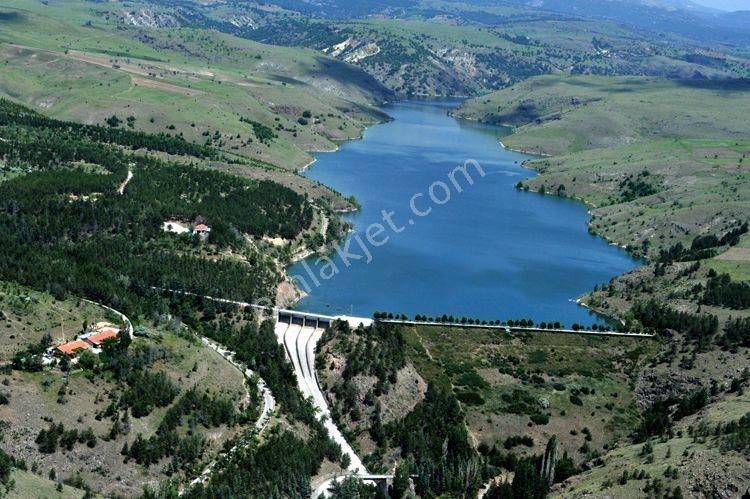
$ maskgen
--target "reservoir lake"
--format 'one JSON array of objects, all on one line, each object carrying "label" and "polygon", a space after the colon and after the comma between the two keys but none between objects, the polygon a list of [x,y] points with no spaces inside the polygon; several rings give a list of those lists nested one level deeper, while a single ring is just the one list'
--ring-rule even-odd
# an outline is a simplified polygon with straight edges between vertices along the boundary
[{"label": "reservoir lake", "polygon": [[[367,128],[362,139],[346,143],[336,152],[316,154],[316,161],[304,174],[327,185],[347,196],[354,195],[361,205],[361,211],[344,216],[355,225],[340,253],[333,251],[325,260],[316,255],[291,266],[288,273],[307,285],[310,293],[294,307],[299,310],[335,315],[371,316],[375,311],[433,316],[448,315],[489,320],[526,319],[588,325],[601,320],[594,314],[574,302],[578,296],[639,264],[623,250],[587,232],[588,217],[586,205],[567,199],[518,190],[515,183],[536,174],[520,165],[529,156],[503,149],[498,142],[507,131],[501,128],[455,119],[447,114],[458,105],[456,101],[405,101],[383,107],[394,120]],[[467,176],[460,172],[448,175],[468,160],[480,164],[466,163]],[[378,235],[368,240],[367,229]],[[383,211],[390,214],[390,224],[383,217]]]}]

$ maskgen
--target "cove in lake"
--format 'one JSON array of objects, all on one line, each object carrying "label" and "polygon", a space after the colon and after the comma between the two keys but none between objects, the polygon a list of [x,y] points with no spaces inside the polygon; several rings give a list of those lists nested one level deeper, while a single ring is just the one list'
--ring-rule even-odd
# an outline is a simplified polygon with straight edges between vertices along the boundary
[{"label": "cove in lake", "polygon": [[[515,183],[536,174],[519,166],[528,156],[503,149],[498,143],[504,129],[455,119],[446,114],[458,103],[443,101],[410,101],[393,104],[383,108],[394,120],[368,128],[361,140],[345,143],[337,152],[317,154],[317,162],[304,174],[348,196],[353,194],[361,204],[361,211],[346,216],[355,226],[350,238],[350,252],[365,256],[354,237],[366,242],[365,230],[374,222],[382,223],[382,209],[393,213],[393,225],[404,230],[398,233],[388,229],[375,240],[388,242],[378,247],[367,245],[373,260],[349,260],[349,267],[339,253],[328,254],[339,273],[327,280],[319,278],[324,263],[316,256],[292,266],[288,274],[302,278],[312,291],[296,305],[296,309],[334,315],[371,316],[375,311],[436,316],[444,314],[494,320],[529,318],[539,321],[590,324],[597,318],[574,302],[576,297],[638,265],[626,252],[587,232],[587,207],[571,200],[516,190]],[[468,166],[473,182],[471,186],[460,173],[453,178],[461,182],[462,192],[457,192],[447,175],[470,158],[477,161],[486,175],[481,176]],[[450,187],[449,201],[439,205],[430,200],[429,187],[438,180]],[[421,213],[432,207],[430,214],[419,218],[411,211],[410,200],[417,193],[425,194],[414,201]],[[445,201],[445,190],[441,188],[433,189],[438,200]],[[316,275],[320,285],[316,286],[305,265]]]}]

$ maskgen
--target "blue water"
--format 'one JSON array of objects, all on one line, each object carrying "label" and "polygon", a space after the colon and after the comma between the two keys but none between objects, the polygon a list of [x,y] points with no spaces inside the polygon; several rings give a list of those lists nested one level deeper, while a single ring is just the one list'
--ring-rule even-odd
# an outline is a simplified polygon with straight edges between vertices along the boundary
[{"label": "blue water", "polygon": [[[592,324],[597,318],[573,302],[577,296],[637,265],[625,252],[586,232],[587,211],[583,203],[516,190],[514,184],[535,174],[519,165],[527,156],[502,149],[498,144],[504,129],[457,120],[446,115],[456,102],[414,101],[391,104],[384,109],[394,120],[367,129],[362,140],[345,143],[337,153],[322,153],[305,175],[330,186],[345,195],[354,195],[362,205],[361,211],[347,216],[356,229],[349,239],[349,254],[362,258],[331,253],[330,260],[313,257],[289,268],[290,275],[302,278],[297,282],[311,293],[297,305],[297,309],[322,313],[370,316],[376,311],[437,316],[444,314],[494,320],[529,318],[539,321]],[[467,167],[473,185],[460,173],[453,175],[462,192],[450,181],[448,174],[468,159],[477,160],[485,176],[472,166]],[[381,223],[383,231],[372,239],[377,247],[367,241],[366,230],[374,223]],[[429,214],[417,217],[409,202],[418,192],[424,194],[414,200],[420,214],[432,208]],[[382,209],[394,213],[391,217],[393,228],[383,220]],[[361,239],[372,256],[369,260],[356,238]],[[432,190],[436,201],[430,199],[430,186],[441,181]]]}]

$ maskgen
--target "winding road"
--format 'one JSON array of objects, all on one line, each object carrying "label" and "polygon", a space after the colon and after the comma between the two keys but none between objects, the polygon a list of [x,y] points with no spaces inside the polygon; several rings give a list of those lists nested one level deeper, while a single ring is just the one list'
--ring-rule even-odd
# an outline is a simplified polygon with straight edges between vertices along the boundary
[{"label": "winding road", "polygon": [[130,181],[133,177],[133,172],[129,168],[126,179],[121,183],[117,190],[117,191],[119,195],[123,195],[125,190],[125,189]]},{"label": "winding road", "polygon": [[88,303],[101,307],[120,317],[126,327],[126,332],[132,339],[134,330],[132,323],[128,317],[123,313],[108,306],[101,303],[83,298],[81,300]]},{"label": "winding road", "polygon": [[[276,404],[275,400],[270,390],[263,379],[258,378],[258,387],[263,397],[263,407],[261,413],[255,423],[255,435],[262,433],[268,425],[272,414],[275,410]],[[224,348],[219,344],[205,337],[201,337],[201,341],[208,347],[215,351],[227,361],[241,372],[245,378],[246,383],[251,383],[254,375],[253,371],[234,359],[234,353]],[[218,457],[206,466],[200,475],[190,482],[190,487],[200,483],[205,484],[210,479],[217,461]],[[237,444],[228,451],[227,455],[231,456],[241,448],[245,442],[244,441]],[[249,391],[247,395],[249,399]]]}]

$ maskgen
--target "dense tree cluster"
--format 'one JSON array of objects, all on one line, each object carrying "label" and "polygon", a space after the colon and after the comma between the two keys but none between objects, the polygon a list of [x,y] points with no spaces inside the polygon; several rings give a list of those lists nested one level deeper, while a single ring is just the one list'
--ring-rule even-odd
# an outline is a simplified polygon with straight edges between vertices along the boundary
[{"label": "dense tree cluster", "polygon": [[[341,321],[337,321],[325,332],[320,342],[321,347],[336,335],[347,343],[341,346],[345,349],[347,361],[342,374],[344,380],[348,381],[359,375],[373,375],[379,380],[375,390],[380,393],[384,392],[388,383],[395,383],[397,371],[406,365],[405,352],[405,340],[399,327],[383,323],[376,323],[366,328],[360,326],[356,330],[351,330],[348,323]],[[358,338],[365,341],[359,341],[351,338]]]},{"label": "dense tree cluster", "polygon": [[477,490],[483,479],[483,465],[478,455],[469,442],[463,413],[454,395],[430,385],[425,397],[403,420],[387,425],[387,431],[394,445],[400,447],[402,456],[411,460],[411,472],[416,475],[415,484],[416,492],[421,496],[438,496],[445,493],[469,496]]},{"label": "dense tree cluster", "polygon": [[[157,463],[163,458],[173,456],[169,467],[171,471],[182,469],[196,462],[201,456],[206,444],[201,436],[191,430],[199,424],[206,428],[210,428],[233,424],[239,420],[239,415],[231,401],[219,395],[199,394],[195,386],[181,396],[179,400],[168,409],[154,435],[146,439],[140,433],[131,445],[124,445],[122,452],[126,457],[146,466]],[[191,431],[184,435],[177,431],[187,418]]]},{"label": "dense tree cluster", "polygon": [[54,453],[58,449],[58,445],[67,451],[72,451],[76,443],[86,444],[89,448],[96,447],[97,439],[90,427],[85,430],[80,432],[76,429],[70,429],[66,430],[63,424],[58,424],[51,424],[49,428],[40,430],[35,440],[40,452],[48,454]]},{"label": "dense tree cluster", "polygon": [[642,442],[653,436],[658,436],[667,433],[671,433],[674,422],[695,413],[704,407],[709,402],[708,391],[704,388],[700,388],[682,397],[672,397],[654,402],[650,407],[646,409],[642,415],[641,423],[634,436],[635,442]]},{"label": "dense tree cluster", "polygon": [[738,225],[724,234],[720,237],[712,234],[696,236],[688,249],[680,242],[679,242],[667,249],[661,249],[658,260],[661,263],[668,263],[676,261],[692,261],[710,258],[716,255],[718,248],[726,246],[735,246],[739,241],[741,236],[748,232],[748,223],[745,222]]},{"label": "dense tree cluster", "polygon": [[137,418],[150,414],[153,409],[168,406],[174,399],[179,392],[179,388],[171,381],[163,371],[156,372],[146,371],[132,371],[127,379],[128,387],[123,394],[120,400],[121,405],[130,409],[133,416]]},{"label": "dense tree cluster", "polygon": [[[411,477],[417,493],[420,497],[472,497],[481,484],[497,474],[499,468],[524,471],[525,462],[511,452],[516,445],[534,446],[529,437],[507,437],[505,451],[483,445],[476,451],[470,443],[464,414],[458,401],[470,403],[462,398],[469,395],[481,396],[473,390],[487,385],[471,366],[447,365],[443,367],[455,376],[453,384],[457,392],[430,384],[424,398],[403,419],[382,423],[379,402],[374,391],[389,388],[393,380],[377,381],[373,388],[365,393],[363,403],[361,389],[353,382],[358,376],[377,375],[381,362],[386,373],[389,369],[395,374],[399,367],[407,364],[403,354],[408,348],[400,325],[377,322],[367,328],[350,329],[347,324],[336,322],[321,338],[319,346],[347,359],[339,378],[329,390],[336,394],[336,401],[332,413],[336,419],[338,413],[348,414],[352,424],[345,420],[340,421],[342,427],[365,429],[377,446],[377,451],[368,457],[370,468],[375,470],[381,463],[380,458],[391,449],[398,450],[402,459],[401,465]],[[535,472],[529,475],[527,486],[538,487],[539,497],[543,497],[547,489],[536,470],[542,465],[540,459],[532,458],[530,462]],[[535,417],[548,417],[539,412],[537,399],[518,396],[517,409],[521,412],[527,411]],[[565,455],[560,475],[564,479],[577,472],[572,460]],[[319,369],[327,368],[325,355],[319,355],[316,362]],[[515,487],[526,482],[526,478],[520,478]],[[507,403],[512,406],[514,399]]]},{"label": "dense tree cluster", "polygon": [[704,314],[698,315],[686,312],[677,311],[668,306],[652,299],[647,302],[638,302],[631,308],[635,318],[646,327],[661,333],[667,330],[674,330],[684,334],[689,339],[701,346],[707,346],[718,330],[718,318],[711,314]]},{"label": "dense tree cluster", "polygon": [[739,346],[746,347],[750,347],[750,318],[745,318],[729,319],[726,323],[724,327],[725,334],[723,339],[724,345],[730,348]]},{"label": "dense tree cluster", "polygon": [[630,175],[619,184],[622,202],[629,202],[638,198],[656,194],[659,190],[658,186],[653,184],[655,183],[650,180],[650,174],[646,169],[636,176]]},{"label": "dense tree cluster", "polygon": [[[301,424],[306,427],[306,439],[302,440],[291,431],[275,430],[261,442],[253,440],[218,466],[209,483],[196,486],[186,491],[185,498],[234,497],[305,498],[310,496],[310,477],[317,473],[323,460],[342,461],[341,447],[331,440],[322,423],[317,419],[312,404],[303,398],[297,387],[296,378],[282,346],[277,343],[273,321],[264,321],[259,326],[250,307],[240,310],[234,306],[197,297],[172,296],[169,304],[171,313],[180,317],[194,330],[219,342],[235,353],[235,359],[245,364],[265,380],[286,417],[297,425]],[[148,439],[142,437],[128,448],[123,449],[123,453],[146,462],[156,462],[160,456],[166,457],[167,447],[173,445],[177,450],[168,469],[173,470],[189,465],[191,460],[203,450],[199,442],[175,435],[171,428],[189,413],[188,422],[191,427],[197,424],[229,424],[242,418],[235,413],[231,419],[228,403],[216,398],[206,398],[202,395],[188,392],[171,407],[155,436]],[[148,497],[173,497],[167,492],[150,491]]]},{"label": "dense tree cluster", "polygon": [[365,499],[375,497],[385,499],[385,497],[377,495],[377,492],[375,486],[366,484],[360,479],[354,476],[348,476],[342,480],[334,482],[331,488],[330,495],[330,499]]},{"label": "dense tree cluster", "polygon": [[724,451],[733,450],[744,454],[750,457],[750,413],[747,413],[737,421],[730,422],[723,425],[719,425],[714,433],[721,434],[721,446]]},{"label": "dense tree cluster", "polygon": [[[0,184],[0,247],[0,277],[48,291],[60,299],[69,293],[84,296],[133,312],[147,308],[154,298],[146,298],[153,286],[246,300],[268,295],[279,279],[275,267],[261,255],[255,255],[247,263],[228,259],[208,260],[198,255],[199,241],[188,238],[180,239],[161,230],[163,221],[173,219],[194,220],[200,216],[216,229],[211,242],[218,245],[242,244],[242,235],[295,237],[312,224],[312,208],[301,195],[270,181],[253,182],[223,173],[191,166],[172,164],[127,152],[120,144],[176,153],[160,142],[135,143],[136,132],[54,121],[5,101],[0,101],[0,128],[4,140],[0,142],[0,154],[10,171],[24,173],[10,176]],[[123,195],[117,193],[130,171],[135,173]],[[183,153],[203,155],[188,148]]]},{"label": "dense tree cluster", "polygon": [[324,458],[339,460],[340,448],[330,441],[326,432],[317,430],[311,433],[306,441],[287,431],[272,434],[262,445],[245,448],[234,454],[211,478],[207,485],[199,485],[188,490],[183,497],[190,499],[226,497],[260,497],[272,499],[288,498],[293,499],[306,499],[311,496],[310,477],[316,474]]},{"label": "dense tree cluster", "polygon": [[308,424],[317,423],[312,406],[308,401],[304,400],[297,387],[296,378],[291,365],[287,360],[283,346],[278,343],[274,330],[274,322],[265,320],[259,327],[255,322],[251,322],[240,328],[233,327],[229,322],[221,320],[210,323],[198,323],[192,324],[198,331],[222,344],[235,353],[236,358],[241,361],[265,380],[282,407],[297,418]]},{"label": "dense tree cluster", "polygon": [[15,465],[15,459],[0,448],[0,483],[4,487],[9,487],[11,480],[11,474]]},{"label": "dense tree cluster", "polygon": [[746,309],[750,308],[750,285],[746,282],[741,282],[733,281],[730,275],[726,274],[720,274],[712,277],[708,280],[702,300],[703,303],[718,306],[734,309]]},{"label": "dense tree cluster", "polygon": [[213,158],[218,156],[218,151],[209,147],[188,142],[181,137],[164,134],[152,134],[124,129],[115,128],[119,123],[118,118],[107,127],[55,120],[25,107],[3,98],[0,101],[0,127],[5,127],[11,125],[22,125],[26,127],[49,130],[53,134],[69,134],[73,136],[84,137],[94,142],[101,142],[115,144],[135,149],[142,149],[165,152],[171,154],[192,156],[200,158]]},{"label": "dense tree cluster", "polygon": [[549,488],[549,484],[540,477],[540,462],[538,458],[531,457],[521,459],[516,463],[514,475],[512,481],[506,481],[492,485],[485,495],[488,499],[542,499],[547,496]]},{"label": "dense tree cluster", "polygon": [[44,335],[40,342],[27,345],[25,348],[16,352],[12,360],[12,365],[13,369],[29,372],[38,372],[42,370],[44,366],[43,361],[43,356],[46,350],[52,343],[52,339],[50,335]]},{"label": "dense tree cluster", "polygon": [[250,124],[253,130],[254,135],[261,143],[265,144],[269,144],[273,140],[278,137],[272,128],[259,122],[241,116],[240,121]]}]

